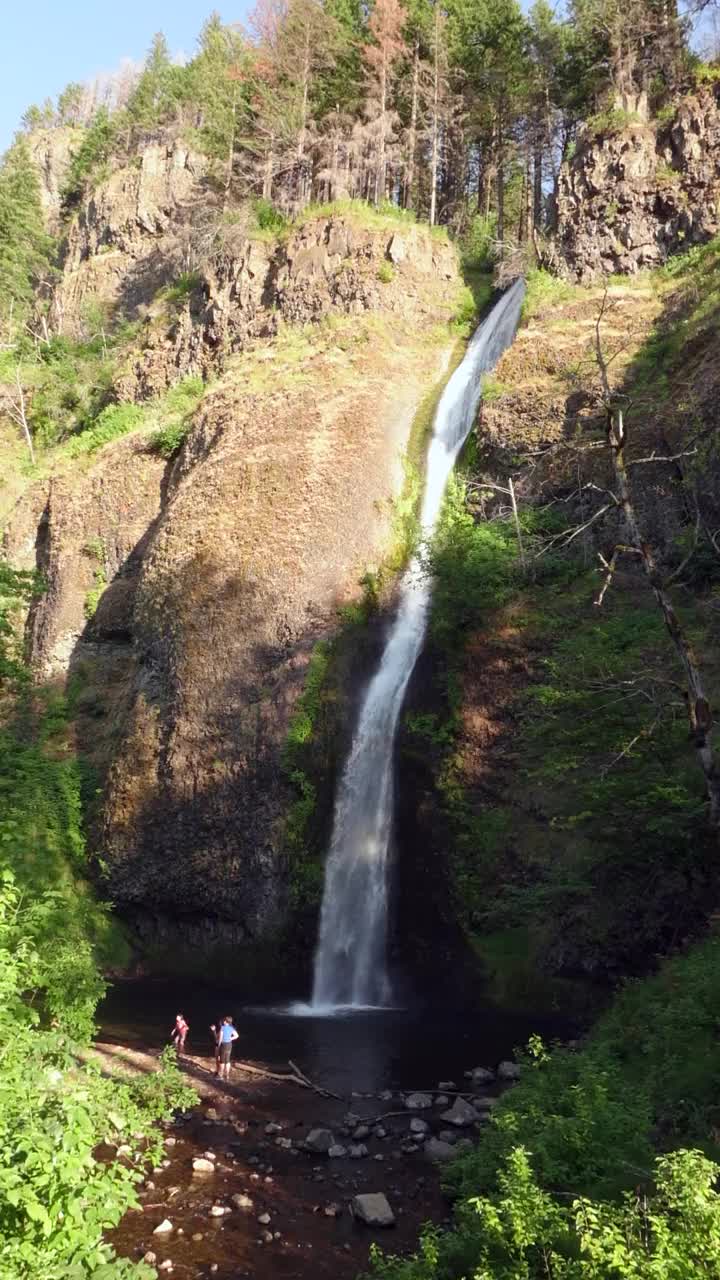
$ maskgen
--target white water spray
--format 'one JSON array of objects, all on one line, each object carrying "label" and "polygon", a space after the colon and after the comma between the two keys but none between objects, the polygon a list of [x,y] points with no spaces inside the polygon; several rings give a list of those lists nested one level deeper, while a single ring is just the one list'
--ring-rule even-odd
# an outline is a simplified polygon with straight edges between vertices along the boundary
[{"label": "white water spray", "polygon": [[[391,998],[386,958],[388,902],[388,864],[392,830],[394,737],[406,689],[423,642],[432,584],[415,556],[403,576],[398,610],[378,670],[366,691],[349,755],[337,790],[332,837],[325,870],[325,881],[310,1011],[320,1015],[350,1008],[387,1007]],[[472,338],[464,358],[447,383],[437,409],[427,459],[426,485],[421,512],[421,539],[431,536],[439,515],[448,479],[460,450],[471,429],[481,395],[481,373],[491,369],[515,336],[525,284],[520,279],[502,296]]]}]

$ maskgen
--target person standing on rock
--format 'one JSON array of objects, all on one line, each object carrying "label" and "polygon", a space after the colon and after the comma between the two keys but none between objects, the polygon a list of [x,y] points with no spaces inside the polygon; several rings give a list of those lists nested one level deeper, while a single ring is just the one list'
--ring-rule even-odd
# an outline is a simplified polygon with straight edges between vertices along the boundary
[{"label": "person standing on rock", "polygon": [[225,1016],[220,1027],[218,1043],[219,1053],[219,1073],[221,1078],[229,1081],[232,1049],[233,1042],[238,1039],[238,1034],[233,1025],[233,1020],[231,1016]]},{"label": "person standing on rock", "polygon": [[215,1062],[215,1075],[220,1076],[220,1038],[222,1023],[222,1018],[218,1017],[215,1023],[211,1024],[210,1029],[213,1041]]},{"label": "person standing on rock", "polygon": [[182,1013],[177,1013],[176,1018],[175,1025],[172,1032],[171,1038],[179,1055],[185,1053],[185,1042],[189,1029],[189,1025],[186,1021]]}]

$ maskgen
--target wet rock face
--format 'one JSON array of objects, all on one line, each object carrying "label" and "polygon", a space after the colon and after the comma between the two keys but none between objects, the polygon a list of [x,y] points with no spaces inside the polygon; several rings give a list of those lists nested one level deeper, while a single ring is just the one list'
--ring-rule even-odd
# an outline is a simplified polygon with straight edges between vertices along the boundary
[{"label": "wet rock face", "polygon": [[660,126],[634,125],[613,136],[581,137],[574,155],[561,171],[557,202],[557,247],[570,277],[584,282],[605,274],[629,274],[661,264],[671,254],[710,239],[720,231],[720,86],[683,100],[672,121]]}]

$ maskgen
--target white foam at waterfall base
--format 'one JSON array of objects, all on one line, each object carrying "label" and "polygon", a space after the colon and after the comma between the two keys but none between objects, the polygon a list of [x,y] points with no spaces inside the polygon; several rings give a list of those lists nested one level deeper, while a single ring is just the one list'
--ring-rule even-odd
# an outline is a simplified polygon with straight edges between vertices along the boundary
[{"label": "white foam at waterfall base", "polygon": [[[393,751],[398,721],[407,686],[423,643],[432,585],[416,556],[403,575],[397,612],[379,666],[365,693],[348,758],[337,789],[331,842],[327,857],[311,1004],[291,1006],[300,1016],[334,1016],[351,1010],[387,1008],[393,998],[387,968],[388,881],[393,815]],[[422,540],[430,537],[437,522],[450,473],[472,426],[481,396],[481,375],[492,368],[515,335],[525,286],[520,279],[503,294],[471,339],[466,354],[445,387],[436,412],[427,458],[426,482],[420,518]]]}]

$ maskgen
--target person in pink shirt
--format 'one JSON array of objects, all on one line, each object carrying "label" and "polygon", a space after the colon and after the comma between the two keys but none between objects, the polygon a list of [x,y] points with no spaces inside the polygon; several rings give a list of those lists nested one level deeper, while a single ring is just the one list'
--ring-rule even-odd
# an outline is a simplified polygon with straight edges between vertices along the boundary
[{"label": "person in pink shirt", "polygon": [[189,1029],[189,1025],[186,1021],[183,1014],[179,1013],[176,1017],[175,1024],[171,1036],[171,1038],[175,1045],[178,1055],[185,1053],[185,1042]]}]

